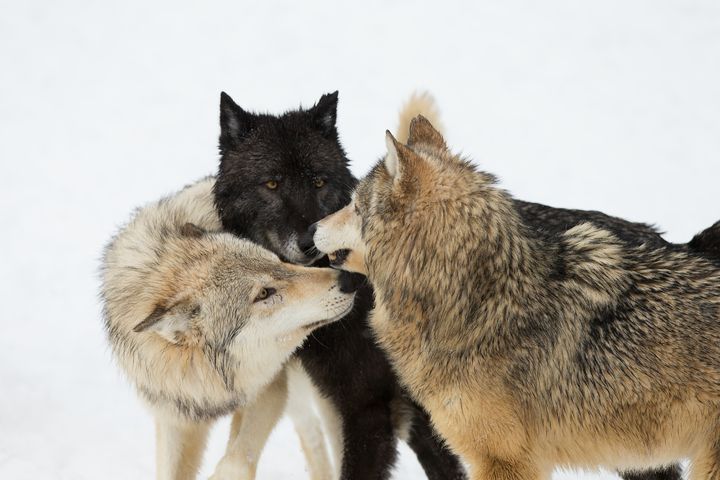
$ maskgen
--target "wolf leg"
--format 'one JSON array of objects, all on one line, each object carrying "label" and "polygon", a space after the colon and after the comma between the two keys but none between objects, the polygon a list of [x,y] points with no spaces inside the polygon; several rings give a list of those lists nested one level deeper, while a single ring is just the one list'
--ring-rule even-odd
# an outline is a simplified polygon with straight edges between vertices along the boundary
[{"label": "wolf leg", "polygon": [[415,453],[429,480],[461,480],[467,478],[466,472],[459,459],[444,443],[431,425],[429,415],[419,407],[414,406],[407,442]]},{"label": "wolf leg", "polygon": [[231,434],[225,454],[216,467],[210,480],[253,480],[256,474],[257,462],[269,436],[284,410],[287,399],[287,378],[285,370],[282,370],[271,384],[262,391],[252,403],[247,405],[242,411],[235,414],[231,428]]},{"label": "wolf leg", "polygon": [[156,476],[157,480],[190,480],[196,477],[201,461],[211,422],[191,422],[158,415],[156,419],[157,469]]},{"label": "wolf leg", "polygon": [[717,441],[701,454],[694,457],[690,463],[690,469],[689,480],[720,480],[720,440]]},{"label": "wolf leg", "polygon": [[644,471],[633,471],[621,472],[620,475],[624,480],[682,480],[682,469],[680,465],[676,464],[656,469]]},{"label": "wolf leg", "polygon": [[299,362],[290,362],[287,367],[288,383],[288,400],[287,411],[293,421],[297,433],[308,465],[311,480],[333,480],[335,476],[330,460],[320,419],[312,409],[314,394],[314,387]]},{"label": "wolf leg", "polygon": [[488,456],[483,458],[476,464],[471,466],[471,478],[474,480],[547,480],[548,474],[540,472],[537,467],[528,462],[511,459],[503,459]]},{"label": "wolf leg", "polygon": [[315,391],[315,400],[329,444],[333,460],[333,478],[338,479],[340,478],[343,457],[344,441],[343,443],[342,420],[341,415],[331,399],[327,398],[318,391]]},{"label": "wolf leg", "polygon": [[368,479],[381,480],[390,478],[390,471],[395,462],[397,455],[396,437],[390,411],[389,402],[384,401],[367,405],[362,408],[356,408],[351,412],[345,412],[343,416],[343,431],[344,449],[341,476],[342,480]]}]

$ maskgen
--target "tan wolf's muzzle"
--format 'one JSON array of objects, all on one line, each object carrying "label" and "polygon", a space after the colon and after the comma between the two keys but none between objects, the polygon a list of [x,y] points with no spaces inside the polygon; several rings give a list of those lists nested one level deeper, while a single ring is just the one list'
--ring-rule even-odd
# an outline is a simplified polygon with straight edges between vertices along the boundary
[{"label": "tan wolf's muzzle", "polygon": [[361,220],[355,210],[353,201],[342,209],[326,217],[313,225],[314,232],[313,239],[317,249],[327,254],[332,267],[365,275],[367,271],[365,264],[365,249],[361,234]]}]

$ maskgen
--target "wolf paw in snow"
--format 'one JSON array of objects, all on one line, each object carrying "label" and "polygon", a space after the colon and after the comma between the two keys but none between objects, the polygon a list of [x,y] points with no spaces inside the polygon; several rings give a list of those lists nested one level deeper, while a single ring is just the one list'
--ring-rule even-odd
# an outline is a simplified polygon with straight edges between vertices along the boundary
[{"label": "wolf paw in snow", "polygon": [[254,480],[255,476],[255,470],[254,466],[241,462],[236,459],[231,459],[224,457],[218,464],[214,473],[210,476],[209,480]]}]

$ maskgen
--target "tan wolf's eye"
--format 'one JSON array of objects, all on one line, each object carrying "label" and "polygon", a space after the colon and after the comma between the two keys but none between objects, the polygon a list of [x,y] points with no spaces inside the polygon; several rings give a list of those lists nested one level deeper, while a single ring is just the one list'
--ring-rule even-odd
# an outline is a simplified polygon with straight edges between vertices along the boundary
[{"label": "tan wolf's eye", "polygon": [[278,188],[279,184],[276,180],[270,180],[265,183],[266,187],[271,190],[274,190]]},{"label": "tan wolf's eye", "polygon": [[271,288],[262,288],[256,297],[254,301],[255,302],[261,301],[266,299],[273,295],[276,291],[275,289]]},{"label": "tan wolf's eye", "polygon": [[313,183],[316,188],[320,188],[324,186],[325,185],[325,181],[324,180],[320,178],[316,178]]}]

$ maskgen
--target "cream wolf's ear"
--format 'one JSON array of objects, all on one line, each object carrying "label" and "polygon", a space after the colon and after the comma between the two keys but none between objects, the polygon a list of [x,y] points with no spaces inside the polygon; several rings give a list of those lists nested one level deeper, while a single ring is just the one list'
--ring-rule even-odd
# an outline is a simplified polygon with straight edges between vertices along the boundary
[{"label": "cream wolf's ear", "polygon": [[135,333],[146,332],[155,332],[171,343],[178,344],[182,342],[190,331],[191,325],[191,320],[199,313],[200,307],[196,305],[194,306],[187,302],[182,302],[167,308],[159,306],[147,317],[132,329]]},{"label": "cream wolf's ear", "polygon": [[435,128],[440,133],[444,131],[438,106],[433,96],[428,92],[414,92],[404,104],[399,113],[399,122],[397,130],[397,139],[401,142],[406,144],[409,140],[409,131],[412,120],[419,115],[424,116]]}]

